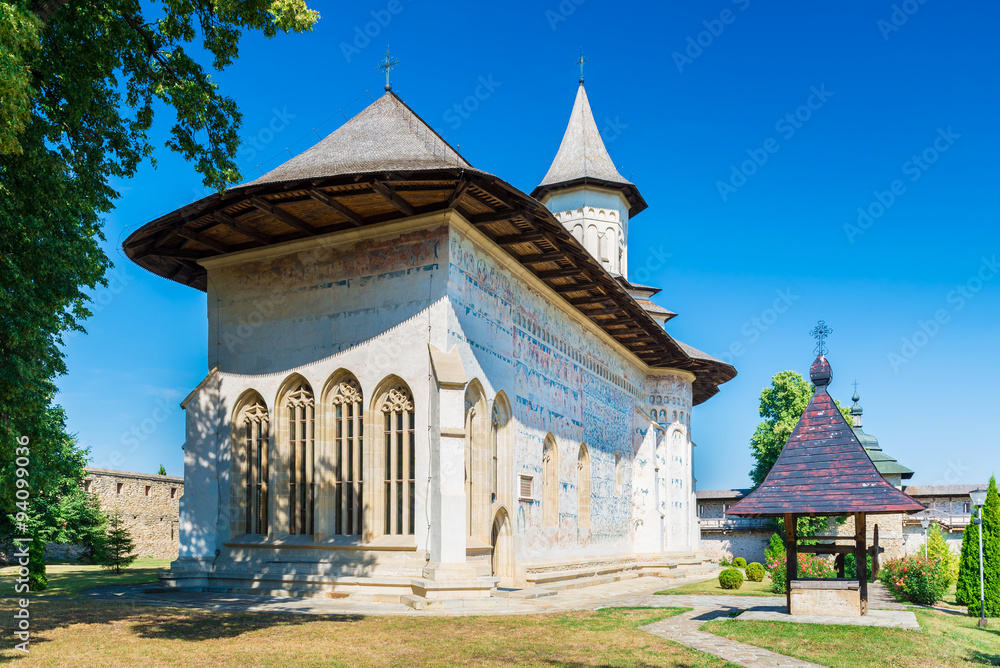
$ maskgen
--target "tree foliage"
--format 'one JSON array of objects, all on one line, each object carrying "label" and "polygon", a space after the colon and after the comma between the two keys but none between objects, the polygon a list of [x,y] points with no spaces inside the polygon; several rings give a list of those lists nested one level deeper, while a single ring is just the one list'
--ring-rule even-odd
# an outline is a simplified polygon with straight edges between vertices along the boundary
[{"label": "tree foliage", "polygon": [[[990,617],[1000,617],[1000,497],[998,493],[996,477],[990,479],[985,505],[976,512],[982,519],[982,554],[985,601],[985,616]],[[979,529],[975,522],[970,522],[963,534],[963,539],[956,590],[956,599],[959,604],[967,605],[969,614],[978,616],[981,611]]]},{"label": "tree foliage", "polygon": [[927,557],[942,564],[942,574],[946,589],[956,582],[958,571],[958,558],[948,546],[940,525],[935,522],[929,528],[927,534]]},{"label": "tree foliage", "polygon": [[[755,461],[750,476],[754,490],[760,486],[777,460],[784,446],[812,398],[815,387],[795,371],[784,371],[774,375],[770,386],[764,388],[760,394],[759,415],[763,420],[759,423],[751,439],[750,448]],[[798,536],[810,536],[827,527],[828,517],[800,517],[797,524]],[[850,424],[849,410],[835,403]]]},{"label": "tree foliage", "polygon": [[157,474],[163,476],[167,475],[167,472],[164,466],[161,464],[159,467]]},{"label": "tree foliage", "polygon": [[[28,436],[32,447],[32,488],[36,494],[49,481],[47,469],[64,465],[66,436],[60,408],[53,405],[54,379],[67,371],[60,346],[67,331],[83,331],[82,322],[89,316],[87,291],[101,285],[110,262],[102,248],[101,216],[111,210],[116,196],[111,180],[129,178],[154,152],[150,133],[155,112],[173,114],[167,146],[195,164],[207,185],[221,189],[239,177],[234,160],[241,117],[234,101],[222,93],[198,57],[210,59],[209,69],[220,70],[236,60],[241,33],[253,29],[271,38],[276,32],[308,31],[319,17],[301,0],[164,0],[161,4],[119,0],[94,3],[62,0],[0,0],[0,310],[4,315],[0,322],[0,468],[9,473],[16,438]],[[0,494],[5,502],[11,489],[8,484]]]}]

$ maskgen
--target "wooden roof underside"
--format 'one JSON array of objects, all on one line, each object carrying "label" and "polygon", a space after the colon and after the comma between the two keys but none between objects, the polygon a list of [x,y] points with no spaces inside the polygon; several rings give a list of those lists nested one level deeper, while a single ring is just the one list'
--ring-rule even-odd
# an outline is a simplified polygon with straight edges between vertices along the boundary
[{"label": "wooden roof underside", "polygon": [[695,373],[694,403],[698,404],[718,392],[717,386],[735,376],[734,368],[717,360],[689,355],[634,300],[545,207],[495,176],[472,170],[451,169],[401,173],[364,174],[242,186],[220,194],[214,194],[145,225],[130,236],[123,245],[126,256],[155,274],[206,291],[206,270],[197,263],[202,259],[454,208],[507,253],[627,349],[650,366],[682,368]]}]

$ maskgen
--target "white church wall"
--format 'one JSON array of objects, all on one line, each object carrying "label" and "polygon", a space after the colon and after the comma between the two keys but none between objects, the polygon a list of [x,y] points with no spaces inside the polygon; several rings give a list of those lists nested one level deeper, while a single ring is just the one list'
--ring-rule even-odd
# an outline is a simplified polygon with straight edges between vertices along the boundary
[{"label": "white church wall", "polygon": [[[265,399],[273,422],[281,385],[291,374],[300,374],[310,385],[317,402],[316,470],[321,472],[330,439],[321,438],[323,388],[332,377],[345,369],[356,377],[363,393],[367,421],[379,418],[372,405],[378,387],[388,376],[396,376],[407,384],[412,393],[415,410],[415,536],[408,541],[421,551],[429,545],[427,514],[430,401],[427,339],[435,339],[435,323],[444,323],[447,250],[445,216],[432,216],[392,225],[362,235],[351,233],[290,244],[206,263],[209,267],[210,348],[221,366],[218,411],[220,423],[219,446],[227,461],[218,468],[221,484],[228,485],[229,419],[238,400],[248,390],[255,390]],[[191,471],[206,480],[193,481],[191,498],[200,500],[189,514],[203,525],[231,516],[229,491],[215,495],[213,439],[189,437],[190,457],[202,466]],[[317,534],[324,534],[319,507],[325,481],[316,476]],[[229,539],[228,520],[218,522],[219,545]],[[182,532],[182,552],[204,542],[193,533],[187,542]],[[271,452],[277,455],[276,430],[271,428]],[[377,476],[366,470],[366,484],[377,483]],[[270,497],[272,522],[276,493]],[[189,419],[202,420],[189,408]]]},{"label": "white church wall", "polygon": [[184,475],[185,485],[192,492],[182,496],[179,503],[179,560],[212,558],[220,545],[216,535],[216,528],[219,512],[218,481],[216,477],[216,467],[219,461],[219,407],[218,376],[214,371],[192,392],[182,405],[185,411]]}]

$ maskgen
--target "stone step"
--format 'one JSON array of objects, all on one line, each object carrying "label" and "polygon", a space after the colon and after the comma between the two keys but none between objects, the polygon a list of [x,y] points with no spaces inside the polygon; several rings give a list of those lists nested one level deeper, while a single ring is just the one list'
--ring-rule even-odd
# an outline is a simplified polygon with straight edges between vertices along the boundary
[{"label": "stone step", "polygon": [[508,605],[508,600],[501,598],[467,598],[445,599],[430,599],[414,594],[409,594],[400,597],[400,602],[416,610],[432,610],[474,612],[489,612]]},{"label": "stone step", "polygon": [[491,590],[491,597],[509,599],[528,600],[552,596],[556,596],[557,592],[549,589],[536,587],[531,589],[517,589],[499,588]]}]

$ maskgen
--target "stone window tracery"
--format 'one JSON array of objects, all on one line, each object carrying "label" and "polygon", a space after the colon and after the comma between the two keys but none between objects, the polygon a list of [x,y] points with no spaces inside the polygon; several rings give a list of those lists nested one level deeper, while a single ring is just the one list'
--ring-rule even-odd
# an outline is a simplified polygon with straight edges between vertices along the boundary
[{"label": "stone window tracery", "polygon": [[415,504],[415,419],[412,395],[407,387],[400,385],[389,390],[381,405],[384,423],[384,488],[385,534],[413,535],[415,526],[414,510]]},{"label": "stone window tracery", "polygon": [[289,461],[289,534],[314,534],[314,496],[313,463],[315,436],[315,404],[312,392],[307,385],[301,384],[286,396],[285,405],[288,417]]},{"label": "stone window tracery", "polygon": [[246,462],[244,499],[245,519],[245,534],[267,534],[268,527],[267,522],[268,445],[269,441],[269,415],[266,407],[259,398],[243,409],[241,416],[242,420],[244,457]]},{"label": "stone window tracery", "polygon": [[364,522],[363,499],[364,488],[363,477],[364,448],[363,419],[363,395],[356,378],[342,380],[334,389],[332,395],[333,415],[332,436],[334,527],[334,535],[362,535]]}]

